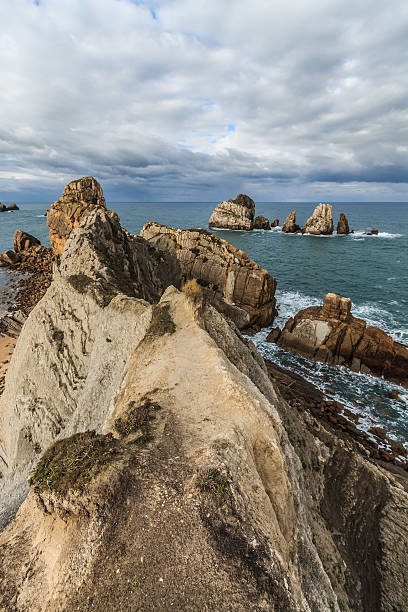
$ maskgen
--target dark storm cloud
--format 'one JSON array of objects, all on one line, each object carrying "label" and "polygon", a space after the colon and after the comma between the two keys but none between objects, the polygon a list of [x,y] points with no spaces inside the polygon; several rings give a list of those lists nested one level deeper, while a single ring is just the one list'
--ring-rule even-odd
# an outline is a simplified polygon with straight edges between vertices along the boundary
[{"label": "dark storm cloud", "polygon": [[30,0],[1,0],[0,71],[2,86],[0,101],[0,196],[30,199],[57,197],[66,182],[79,175],[95,174],[110,199],[217,200],[246,190],[259,199],[353,199],[364,190],[365,199],[407,199],[408,141],[408,56],[406,40],[408,5],[404,0],[379,1],[359,0],[352,2],[243,0],[234,4],[225,0],[154,0],[142,2],[127,0],[43,0],[37,5]]}]

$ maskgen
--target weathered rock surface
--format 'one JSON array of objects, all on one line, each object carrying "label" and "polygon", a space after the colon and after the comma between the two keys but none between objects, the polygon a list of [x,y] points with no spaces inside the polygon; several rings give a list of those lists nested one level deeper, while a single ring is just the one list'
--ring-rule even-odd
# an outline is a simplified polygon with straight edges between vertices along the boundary
[{"label": "weathered rock surface", "polygon": [[349,225],[348,220],[345,214],[344,213],[340,213],[340,217],[337,226],[337,234],[344,234],[346,235],[350,233]]},{"label": "weathered rock surface", "polygon": [[236,230],[243,230],[248,231],[252,230],[254,225],[255,205],[254,201],[248,196],[240,193],[235,200],[224,201],[217,206],[210,217],[209,223],[209,227],[222,228]]},{"label": "weathered rock surface", "polygon": [[63,251],[66,241],[74,229],[79,226],[83,219],[88,215],[96,208],[106,208],[106,204],[100,184],[92,177],[85,177],[73,181],[66,185],[63,195],[52,205],[47,213],[47,223],[49,228],[51,245],[55,255],[61,255]]},{"label": "weathered rock surface", "polygon": [[325,296],[322,307],[312,307],[302,310],[293,318],[289,319],[281,333],[274,332],[271,340],[284,348],[297,352],[307,357],[332,364],[339,364],[349,367],[354,371],[361,372],[383,377],[389,380],[408,387],[408,348],[394,340],[379,328],[367,326],[365,321],[354,317],[351,313],[351,302],[349,298],[340,298],[337,294],[330,293]]},{"label": "weathered rock surface", "polygon": [[140,235],[161,251],[168,252],[175,256],[180,264],[184,281],[195,277],[206,290],[206,295],[215,306],[230,317],[240,329],[251,327],[262,327],[271,323],[276,315],[276,301],[274,296],[276,288],[276,280],[265,270],[250,259],[246,253],[234,247],[226,241],[218,238],[205,230],[198,229],[186,230],[175,229],[152,222],[143,227]]},{"label": "weathered rock surface", "polygon": [[279,225],[279,219],[276,218],[271,224],[271,227],[278,227]]},{"label": "weathered rock surface", "polygon": [[[13,520],[0,532],[0,609],[36,612],[47,610],[204,610],[342,611],[350,612],[403,610],[406,602],[408,553],[408,496],[402,479],[372,465],[359,454],[350,442],[337,439],[313,417],[286,403],[272,384],[263,360],[233,326],[204,300],[196,301],[169,286],[156,304],[165,274],[170,280],[171,258],[121,229],[115,216],[101,209],[90,214],[68,240],[51,287],[24,323],[7,375],[5,392],[0,401],[0,503],[5,512],[14,510],[26,492],[25,480],[33,467],[32,489]],[[120,278],[127,261],[132,277]]]},{"label": "weathered rock surface", "polygon": [[254,223],[253,229],[258,229],[269,230],[271,229],[271,225],[268,218],[265,217],[261,215],[260,215],[255,218]]},{"label": "weathered rock surface", "polygon": [[35,237],[28,233],[21,230],[16,230],[14,237],[14,251],[17,253],[27,250],[35,246],[41,245],[41,242]]},{"label": "weathered rock surface", "polygon": [[315,209],[312,215],[306,222],[305,229],[305,233],[309,234],[318,235],[329,235],[333,233],[332,205],[328,204],[324,204],[320,203]]},{"label": "weathered rock surface", "polygon": [[295,233],[301,230],[300,226],[296,224],[296,210],[293,210],[288,216],[284,222],[282,229],[283,232],[288,233]]}]

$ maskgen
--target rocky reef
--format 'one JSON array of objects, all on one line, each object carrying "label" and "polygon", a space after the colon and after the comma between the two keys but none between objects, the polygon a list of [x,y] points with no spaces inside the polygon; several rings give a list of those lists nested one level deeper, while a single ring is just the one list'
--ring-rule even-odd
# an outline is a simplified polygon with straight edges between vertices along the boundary
[{"label": "rocky reef", "polygon": [[248,231],[252,230],[254,226],[255,204],[253,200],[248,196],[240,193],[236,198],[221,202],[215,209],[212,214],[209,221],[209,227],[222,228],[236,230],[243,230]]},{"label": "rocky reef", "polygon": [[[184,270],[172,249],[162,249],[122,228],[115,213],[96,206],[69,236],[55,268],[52,284],[25,321],[12,358],[0,404],[0,516],[3,529],[0,533],[0,609],[21,612],[51,610],[209,610],[305,612],[349,612],[405,610],[408,585],[408,486],[406,473],[395,465],[392,472],[371,461],[359,442],[336,434],[330,425],[312,414],[303,402],[286,401],[253,344],[242,337],[236,326],[211,305],[205,293],[192,296],[178,289]],[[347,306],[343,301],[342,316],[347,316]]]},{"label": "rocky reef", "polygon": [[333,229],[332,206],[329,204],[324,204],[320,203],[315,209],[311,217],[309,217],[305,224],[304,233],[308,234],[317,235],[329,235],[333,233]]},{"label": "rocky reef", "polygon": [[383,331],[376,327],[368,326],[364,320],[352,316],[350,298],[341,298],[336,294],[330,293],[325,296],[322,307],[310,307],[300,311],[295,317],[288,320],[283,330],[275,328],[267,339],[286,349],[299,353],[309,358],[328,363],[344,365],[355,371],[383,377],[398,384],[408,387],[408,349],[403,345],[395,341]]},{"label": "rocky reef", "polygon": [[53,251],[55,255],[61,255],[67,239],[72,232],[93,209],[98,208],[106,208],[106,204],[100,184],[92,177],[85,177],[70,182],[65,188],[62,196],[52,205],[47,213],[47,222],[50,233],[50,240]]},{"label": "rocky reef", "polygon": [[184,282],[193,278],[197,279],[211,303],[235,322],[240,329],[249,328],[260,328],[272,323],[276,314],[276,302],[275,297],[276,281],[268,272],[252,261],[246,253],[234,247],[227,242],[202,229],[183,230],[171,228],[152,222],[143,227],[141,235],[160,251],[169,253],[176,258],[180,265]]},{"label": "rocky reef", "polygon": [[288,216],[284,222],[284,223],[282,227],[282,232],[287,233],[295,233],[301,231],[301,229],[299,225],[297,225],[296,220],[296,210],[293,210]]}]

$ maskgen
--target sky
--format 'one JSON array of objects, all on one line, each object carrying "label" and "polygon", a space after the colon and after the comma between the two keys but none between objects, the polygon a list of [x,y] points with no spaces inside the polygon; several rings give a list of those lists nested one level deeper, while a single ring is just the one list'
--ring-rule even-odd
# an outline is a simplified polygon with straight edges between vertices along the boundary
[{"label": "sky", "polygon": [[52,201],[58,198],[67,182],[85,175],[95,175],[109,201],[221,201],[242,192],[260,201],[408,201],[408,0],[140,0],[0,0],[0,201]]}]

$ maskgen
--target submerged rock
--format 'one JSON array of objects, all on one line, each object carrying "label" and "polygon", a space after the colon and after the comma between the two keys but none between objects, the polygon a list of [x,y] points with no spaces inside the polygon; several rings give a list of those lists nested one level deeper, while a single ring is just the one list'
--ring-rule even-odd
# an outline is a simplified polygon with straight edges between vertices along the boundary
[{"label": "submerged rock", "polygon": [[203,229],[180,230],[152,222],[145,224],[140,235],[162,252],[168,252],[175,256],[180,264],[184,281],[194,278],[199,281],[211,303],[231,318],[240,329],[251,327],[263,327],[272,323],[276,313],[276,302],[275,298],[276,280],[265,270],[249,258],[247,254]]},{"label": "submerged rock", "polygon": [[306,222],[305,228],[304,232],[308,234],[317,235],[329,235],[333,233],[332,205],[320,203],[315,209],[312,215]]},{"label": "submerged rock", "polygon": [[276,342],[279,346],[313,359],[331,364],[338,364],[346,366],[355,371],[380,376],[404,386],[408,388],[408,348],[394,340],[379,328],[368,326],[364,320],[353,317],[351,313],[351,302],[349,298],[340,298],[337,294],[330,293],[325,296],[322,307],[312,307],[302,310],[293,318],[289,319],[281,333],[271,336],[271,341]]},{"label": "submerged rock", "polygon": [[55,255],[61,255],[64,249],[66,241],[74,229],[79,226],[83,219],[88,215],[96,208],[101,208],[106,209],[106,204],[100,184],[92,177],[83,177],[83,178],[75,180],[66,185],[63,195],[52,205],[47,213],[47,224],[49,228],[50,240],[53,251]]},{"label": "submerged rock", "polygon": [[295,208],[288,216],[284,222],[282,229],[282,232],[289,233],[295,233],[301,230],[300,226],[296,224],[296,210]]},{"label": "submerged rock", "polygon": [[253,229],[259,229],[268,230],[272,229],[270,224],[269,219],[261,215],[260,215],[255,218],[254,223]]},{"label": "submerged rock", "polygon": [[237,230],[243,230],[247,231],[252,230],[254,225],[255,205],[254,201],[248,196],[240,193],[235,200],[224,201],[217,206],[210,217],[209,223],[209,227],[221,228]]},{"label": "submerged rock", "polygon": [[350,233],[349,225],[348,220],[345,214],[344,213],[340,213],[340,218],[337,225],[337,234],[344,234],[346,235]]},{"label": "submerged rock", "polygon": [[372,228],[370,232],[366,232],[365,235],[371,236],[372,235],[378,235],[379,231],[378,229],[374,228]]}]

